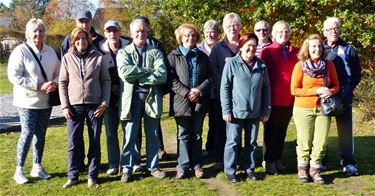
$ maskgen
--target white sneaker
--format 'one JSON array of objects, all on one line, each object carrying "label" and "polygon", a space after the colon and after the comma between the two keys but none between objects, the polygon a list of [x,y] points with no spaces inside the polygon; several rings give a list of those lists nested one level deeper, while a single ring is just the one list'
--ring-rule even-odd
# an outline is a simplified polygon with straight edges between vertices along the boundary
[{"label": "white sneaker", "polygon": [[25,184],[29,182],[29,181],[22,170],[20,171],[16,171],[14,174],[13,178],[16,182],[18,184]]},{"label": "white sneaker", "polygon": [[144,171],[143,170],[142,166],[140,165],[134,165],[133,168],[133,173],[140,172]]},{"label": "white sneaker", "polygon": [[117,175],[119,173],[119,169],[117,168],[111,168],[107,170],[106,174],[109,175]]},{"label": "white sneaker", "polygon": [[30,173],[30,176],[34,177],[38,177],[42,179],[47,179],[51,177],[51,175],[46,172],[44,168],[41,164],[37,165],[33,165],[33,167]]}]

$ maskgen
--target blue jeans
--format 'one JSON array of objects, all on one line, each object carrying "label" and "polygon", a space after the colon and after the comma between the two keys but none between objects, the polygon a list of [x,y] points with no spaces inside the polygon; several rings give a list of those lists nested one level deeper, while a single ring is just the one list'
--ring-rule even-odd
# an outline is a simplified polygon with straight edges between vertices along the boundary
[{"label": "blue jeans", "polygon": [[19,108],[18,110],[19,118],[20,116],[21,132],[20,137],[18,141],[17,152],[17,166],[22,167],[24,166],[28,151],[33,139],[33,163],[41,163],[44,150],[46,130],[48,126],[48,122],[51,112],[52,108],[42,109],[33,109]]},{"label": "blue jeans", "polygon": [[142,120],[142,116],[143,118],[145,134],[146,134],[146,158],[147,156],[146,166],[150,172],[159,169],[158,150],[159,144],[158,133],[158,129],[160,120],[149,116],[145,113],[145,104],[144,100],[141,100],[138,93],[134,92],[132,97],[131,112],[132,119],[125,121],[121,121],[122,126],[125,131],[124,138],[125,136],[122,155],[121,164],[124,173],[132,173],[132,168],[136,163],[137,159],[140,157],[140,153],[137,147],[139,140],[139,134]]},{"label": "blue jeans", "polygon": [[340,91],[342,94],[344,98],[343,99],[344,109],[343,114],[340,115],[335,117],[336,119],[338,135],[339,145],[339,149],[341,157],[341,162],[342,166],[345,166],[349,164],[353,165],[357,165],[354,159],[354,142],[353,133],[352,110],[352,103],[353,93],[351,88],[352,88],[350,84],[347,85],[341,86],[340,87]]},{"label": "blue jeans", "polygon": [[106,111],[104,115],[104,121],[106,129],[107,155],[108,153],[108,167],[109,169],[114,168],[118,168],[119,166],[120,157],[120,153],[118,135],[119,117],[118,110],[118,106],[114,105],[114,106],[110,105],[106,110]]},{"label": "blue jeans", "polygon": [[227,122],[226,125],[227,140],[226,141],[224,153],[224,171],[226,174],[233,175],[235,174],[238,161],[238,150],[241,146],[240,145],[241,143],[242,129],[244,129],[245,135],[245,139],[244,141],[245,145],[245,149],[243,155],[244,167],[245,173],[253,172],[255,168],[255,154],[257,146],[257,139],[259,127],[259,118],[249,119],[237,119],[233,118],[231,122]]},{"label": "blue jeans", "polygon": [[178,131],[178,162],[177,169],[183,170],[187,170],[190,168],[195,169],[202,168],[202,128],[204,120],[205,115],[204,113],[192,112],[192,116],[186,117],[175,117],[176,122]]},{"label": "blue jeans", "polygon": [[81,165],[82,159],[81,141],[83,141],[84,122],[86,118],[88,129],[89,142],[88,159],[88,179],[97,180],[98,178],[100,163],[101,154],[100,143],[100,137],[103,117],[95,118],[94,113],[97,108],[98,104],[83,104],[81,105],[74,105],[70,107],[71,111],[73,115],[72,119],[67,119],[68,133],[68,178],[72,180],[78,180],[79,174],[79,170]]}]

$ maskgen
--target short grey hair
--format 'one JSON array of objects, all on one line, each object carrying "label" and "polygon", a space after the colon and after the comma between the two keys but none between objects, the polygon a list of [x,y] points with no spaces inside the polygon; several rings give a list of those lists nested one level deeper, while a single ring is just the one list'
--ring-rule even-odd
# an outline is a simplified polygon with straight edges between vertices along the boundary
[{"label": "short grey hair", "polygon": [[219,33],[220,31],[218,22],[215,20],[209,20],[207,21],[206,21],[203,28],[204,30],[208,29],[212,29],[217,32]]},{"label": "short grey hair", "polygon": [[334,23],[340,27],[341,27],[341,20],[339,18],[335,17],[328,17],[324,22],[323,26],[324,30],[323,28],[324,31],[325,27],[332,23]]},{"label": "short grey hair", "polygon": [[43,30],[45,32],[47,31],[47,27],[43,20],[41,19],[33,18],[29,20],[26,25],[25,36],[25,37],[27,41],[30,41],[34,38],[30,35],[34,30],[35,28],[39,28]]},{"label": "short grey hair", "polygon": [[273,25],[272,30],[272,37],[274,38],[276,37],[277,29],[281,26],[286,26],[288,29],[289,33],[291,33],[291,28],[290,24],[282,20],[278,21]]},{"label": "short grey hair", "polygon": [[224,24],[229,21],[232,20],[233,20],[237,23],[241,25],[242,25],[241,19],[239,15],[233,12],[226,14],[223,19],[223,27],[225,26]]},{"label": "short grey hair", "polygon": [[256,22],[254,26],[254,27],[259,24],[265,24],[266,25],[268,30],[272,29],[271,28],[271,26],[267,21],[263,20],[259,20],[261,21]]},{"label": "short grey hair", "polygon": [[146,22],[142,19],[137,18],[133,20],[132,21],[129,26],[130,28],[130,32],[131,32],[135,25],[137,23],[141,22],[146,29],[148,33],[150,30],[150,29]]}]

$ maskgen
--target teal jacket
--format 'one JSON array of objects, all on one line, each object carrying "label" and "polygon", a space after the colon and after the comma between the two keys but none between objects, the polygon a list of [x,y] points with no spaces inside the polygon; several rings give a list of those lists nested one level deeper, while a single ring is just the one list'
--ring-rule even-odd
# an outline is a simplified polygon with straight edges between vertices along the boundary
[{"label": "teal jacket", "polygon": [[145,102],[145,113],[153,118],[160,118],[162,111],[163,93],[160,85],[166,83],[167,73],[163,55],[159,50],[147,44],[146,46],[145,59],[144,58],[145,66],[143,67],[138,67],[138,58],[136,49],[134,44],[132,43],[119,50],[119,51],[116,57],[119,77],[120,77],[121,93],[119,108],[120,120],[131,120],[132,117],[131,112],[131,104],[134,84],[137,82],[142,85],[150,85],[150,90]]},{"label": "teal jacket", "polygon": [[223,72],[220,91],[220,97],[223,115],[231,114],[234,118],[241,119],[251,119],[263,116],[269,118],[271,106],[270,91],[270,83],[266,66],[263,62],[256,57],[256,61],[251,71],[238,53],[237,55],[227,60]]}]

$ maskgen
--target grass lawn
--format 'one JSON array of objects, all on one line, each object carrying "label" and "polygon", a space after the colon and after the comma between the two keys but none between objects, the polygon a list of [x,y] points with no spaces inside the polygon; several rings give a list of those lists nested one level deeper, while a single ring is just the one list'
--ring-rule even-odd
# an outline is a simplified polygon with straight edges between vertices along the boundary
[{"label": "grass lawn", "polygon": [[[87,173],[80,175],[80,184],[70,189],[63,189],[62,186],[67,179],[67,132],[65,124],[50,127],[47,134],[43,162],[46,168],[54,177],[49,180],[32,179],[31,183],[24,185],[16,185],[12,178],[15,167],[16,150],[19,133],[4,134],[0,135],[0,152],[1,156],[0,167],[0,195],[116,195],[207,195],[228,194],[219,187],[214,188],[201,181],[194,178],[179,180],[174,178],[176,161],[161,162],[162,169],[167,172],[167,179],[160,180],[140,174],[135,174],[135,181],[126,184],[119,181],[120,176],[109,177],[105,174],[107,163],[107,157],[104,132],[102,135],[102,168],[99,177],[101,185],[99,189],[91,190],[86,187]],[[235,185],[228,183],[223,172],[219,173],[213,180],[222,185],[231,187],[240,195],[375,195],[375,159],[374,130],[370,123],[356,123],[356,156],[362,176],[349,178],[339,170],[337,164],[339,160],[337,149],[337,135],[334,123],[330,134],[328,150],[329,158],[328,171],[324,172],[328,184],[320,185],[312,183],[303,184],[299,182],[296,175],[295,130],[293,123],[291,123],[288,133],[284,154],[285,159],[286,173],[278,176],[265,176],[264,169],[260,167],[261,156],[258,156],[257,171],[262,175],[262,180],[256,182],[247,180],[243,172],[238,172],[242,181]],[[164,113],[162,123],[163,129],[169,134],[164,140],[175,140],[175,121]],[[26,172],[30,172],[32,155],[30,150],[25,168]],[[262,133],[259,133],[259,145],[262,146]],[[208,126],[206,121],[204,134]]]},{"label": "grass lawn", "polygon": [[7,62],[3,60],[0,59],[0,93],[11,93],[12,91],[12,85],[9,81],[7,75]]},{"label": "grass lawn", "polygon": [[[357,195],[375,195],[375,122],[361,122],[361,116],[358,112],[354,112],[355,124],[355,144],[356,158],[362,176],[348,178],[338,167],[339,160],[337,146],[337,134],[335,125],[333,121],[329,138],[328,151],[329,158],[328,171],[324,172],[327,184],[320,185],[312,183],[303,184],[298,181],[296,173],[296,160],[295,145],[296,132],[293,122],[290,123],[284,153],[284,160],[286,168],[285,174],[274,176],[266,176],[265,171],[261,166],[262,129],[257,140],[259,145],[256,171],[261,175],[262,179],[256,182],[247,180],[242,170],[238,172],[241,182],[235,185],[228,182],[223,172],[210,177],[210,182],[193,178],[178,180],[174,178],[175,172],[176,160],[166,161],[160,163],[162,170],[167,171],[167,178],[160,180],[140,174],[135,175],[135,181],[126,184],[119,181],[121,176],[107,176],[105,172],[107,168],[107,153],[104,127],[101,135],[102,153],[102,166],[99,177],[101,188],[93,190],[86,187],[87,173],[80,174],[80,184],[70,189],[63,189],[62,185],[67,181],[67,131],[64,123],[50,127],[47,132],[43,163],[48,172],[52,174],[53,178],[48,180],[42,180],[31,178],[31,183],[24,185],[17,185],[12,178],[15,167],[17,143],[19,137],[19,133],[0,134],[0,195],[236,195]],[[164,112],[162,119],[162,125],[164,132],[164,141],[169,153],[175,154],[176,144],[171,145],[176,139],[176,130],[175,121]],[[0,93],[11,93],[12,85],[8,82],[6,74],[6,63],[0,60]],[[31,169],[32,155],[31,148],[26,161],[25,170],[28,176]],[[203,147],[205,142],[207,131],[207,119],[204,126]],[[85,130],[86,152],[87,150],[87,134]],[[169,106],[165,98],[165,107]],[[122,138],[121,130],[118,137]],[[210,165],[206,165],[210,171]],[[228,192],[228,188],[233,191]]]}]

